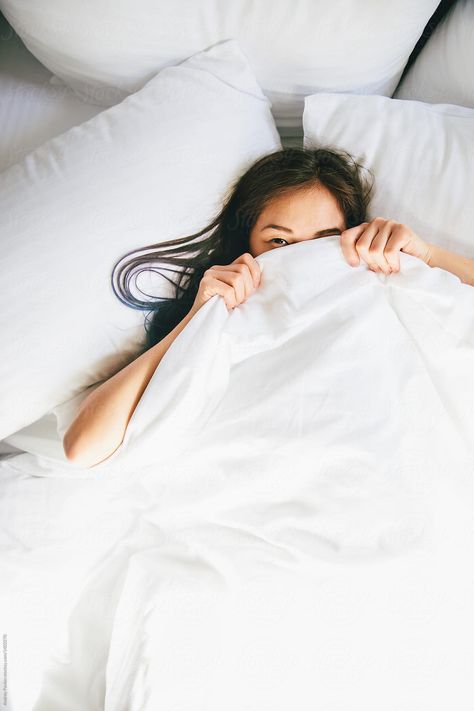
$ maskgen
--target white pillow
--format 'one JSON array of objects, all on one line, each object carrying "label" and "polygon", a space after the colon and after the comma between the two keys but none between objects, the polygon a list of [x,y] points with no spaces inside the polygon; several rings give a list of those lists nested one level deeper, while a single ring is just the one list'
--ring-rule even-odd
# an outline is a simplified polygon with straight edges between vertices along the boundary
[{"label": "white pillow", "polygon": [[474,108],[474,0],[458,0],[434,32],[396,91],[395,97],[435,103],[451,103]]},{"label": "white pillow", "polygon": [[396,87],[409,56],[439,0],[400,0],[390,3],[372,0],[259,0],[255,3],[244,0],[141,0],[119,0],[112,5],[104,0],[84,0],[76,3],[52,0],[45,3],[20,0],[0,0],[0,7],[31,52],[56,75],[72,87],[81,97],[104,106],[111,106],[129,93],[137,90],[162,67],[176,64],[196,52],[224,39],[234,38],[238,40],[264,92],[270,98],[279,129],[300,128],[304,96],[319,90],[391,95]]},{"label": "white pillow", "polygon": [[306,98],[304,114],[304,146],[313,146],[331,144],[347,150],[374,172],[376,188],[371,207],[371,217],[379,216],[406,224],[426,240],[469,257],[474,257],[474,172],[472,166],[474,151],[474,110],[452,105],[435,105],[412,101],[404,101],[376,96],[357,96],[338,94],[317,94]]},{"label": "white pillow", "polygon": [[268,102],[263,95],[236,41],[231,39],[193,57],[180,66],[164,69],[135,95],[49,141],[0,174],[0,213],[2,217],[2,287],[0,297],[0,331],[2,335],[0,356],[0,440],[22,428],[92,384],[110,376],[136,357],[144,341],[144,312],[127,307],[115,296],[110,281],[113,265],[124,253],[156,242],[186,236],[204,227],[217,214],[229,185],[258,158],[281,147]]}]

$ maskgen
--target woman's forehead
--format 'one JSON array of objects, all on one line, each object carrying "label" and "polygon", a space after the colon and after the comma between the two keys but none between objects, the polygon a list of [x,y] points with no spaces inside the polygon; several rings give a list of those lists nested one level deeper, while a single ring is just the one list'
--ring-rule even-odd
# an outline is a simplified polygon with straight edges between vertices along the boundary
[{"label": "woman's forehead", "polygon": [[266,204],[259,217],[259,227],[263,227],[262,223],[271,218],[272,222],[279,219],[310,223],[315,220],[319,222],[322,219],[345,220],[336,198],[324,186],[315,186],[310,189],[289,191],[276,196]]}]

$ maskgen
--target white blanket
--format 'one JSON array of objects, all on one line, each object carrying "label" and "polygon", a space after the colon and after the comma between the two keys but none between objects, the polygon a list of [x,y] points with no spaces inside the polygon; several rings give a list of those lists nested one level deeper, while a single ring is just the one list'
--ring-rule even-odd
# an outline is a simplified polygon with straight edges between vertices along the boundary
[{"label": "white blanket", "polygon": [[0,462],[2,541],[1,553],[3,630],[8,633],[10,709],[42,711],[223,711],[343,710],[386,711],[466,711],[473,706],[471,675],[474,662],[473,568],[474,542],[474,290],[452,275],[401,253],[401,272],[387,276],[345,264],[337,236],[284,247],[259,256],[263,281],[248,301],[229,314],[220,296],[204,305],[170,347],[150,381],[134,413],[121,446],[109,459],[89,470],[23,454]]}]

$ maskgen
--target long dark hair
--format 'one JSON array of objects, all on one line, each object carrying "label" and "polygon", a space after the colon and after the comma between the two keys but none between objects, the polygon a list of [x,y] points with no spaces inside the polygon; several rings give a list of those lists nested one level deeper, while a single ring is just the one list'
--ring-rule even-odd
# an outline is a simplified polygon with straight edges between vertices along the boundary
[{"label": "long dark hair", "polygon": [[[192,306],[204,273],[212,264],[229,264],[249,249],[250,233],[265,205],[276,196],[293,189],[320,184],[327,188],[336,199],[345,217],[346,229],[365,222],[373,185],[373,175],[345,151],[329,147],[309,148],[288,147],[268,154],[259,159],[242,175],[236,180],[224,197],[222,208],[213,220],[199,231],[188,236],[151,245],[125,254],[114,266],[112,274],[112,287],[117,297],[129,307],[146,311],[144,352],[160,341],[184,318]],[[140,300],[133,295],[129,287],[132,276],[137,277],[142,271],[157,271],[154,262],[163,265],[158,271],[172,285],[174,292],[172,296],[156,298],[153,302]],[[171,279],[163,272],[171,272],[178,276],[175,280]]]}]

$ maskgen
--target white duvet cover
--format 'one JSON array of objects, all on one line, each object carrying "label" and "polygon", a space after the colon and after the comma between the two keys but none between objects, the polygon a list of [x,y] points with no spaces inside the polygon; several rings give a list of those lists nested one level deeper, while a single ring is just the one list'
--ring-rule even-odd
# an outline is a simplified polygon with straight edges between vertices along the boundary
[{"label": "white duvet cover", "polygon": [[263,270],[260,288],[231,313],[218,295],[204,305],[170,347],[152,377],[130,421],[124,441],[111,458],[88,470],[25,453],[0,462],[1,508],[1,604],[9,658],[7,709],[43,711],[289,711],[340,711],[349,709],[369,711],[466,711],[473,709],[472,670],[474,662],[474,517],[474,289],[452,275],[401,253],[401,272],[387,276],[371,272],[364,263],[353,269],[343,260],[338,236],[279,248],[256,258]]}]

